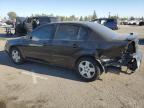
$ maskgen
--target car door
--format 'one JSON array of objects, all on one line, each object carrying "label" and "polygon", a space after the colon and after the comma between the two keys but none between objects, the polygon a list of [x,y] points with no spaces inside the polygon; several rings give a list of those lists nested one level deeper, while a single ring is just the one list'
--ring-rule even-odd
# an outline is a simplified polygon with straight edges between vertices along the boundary
[{"label": "car door", "polygon": [[79,30],[79,26],[70,24],[59,24],[57,28],[57,30],[54,37],[52,44],[52,53],[51,51],[52,55],[53,63],[64,66],[67,65],[72,64],[69,62],[73,62],[74,61],[73,56],[73,54],[77,52],[80,49],[78,40],[77,39]]},{"label": "car door", "polygon": [[55,32],[55,25],[46,25],[38,28],[30,34],[31,39],[29,40],[29,44],[26,46],[24,51],[26,56],[29,58],[41,60],[47,61],[51,61],[51,46],[52,38]]}]

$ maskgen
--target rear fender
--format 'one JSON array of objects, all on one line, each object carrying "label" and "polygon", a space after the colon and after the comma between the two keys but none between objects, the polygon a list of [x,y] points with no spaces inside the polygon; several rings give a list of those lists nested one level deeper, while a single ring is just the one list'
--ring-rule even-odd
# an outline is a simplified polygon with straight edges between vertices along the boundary
[{"label": "rear fender", "polygon": [[[105,72],[105,68],[101,61],[97,58],[95,57],[98,57],[98,52],[90,50],[86,50],[88,51],[83,51],[76,54],[75,55],[77,59],[76,58],[75,64],[76,64],[78,60],[84,57],[88,57],[89,59],[89,57],[94,59],[94,61],[95,59],[98,64],[100,68],[101,74],[104,72]],[[78,56],[78,55],[82,55],[83,56]]]}]

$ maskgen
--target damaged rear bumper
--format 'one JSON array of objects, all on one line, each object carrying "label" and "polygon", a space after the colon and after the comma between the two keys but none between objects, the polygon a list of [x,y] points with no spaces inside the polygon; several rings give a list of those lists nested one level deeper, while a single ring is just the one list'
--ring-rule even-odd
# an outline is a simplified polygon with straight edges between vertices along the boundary
[{"label": "damaged rear bumper", "polygon": [[131,55],[125,55],[123,59],[122,60],[121,65],[122,67],[125,66],[130,70],[134,72],[135,71],[139,70],[141,65],[143,55],[142,54],[140,51],[137,51],[137,52]]}]

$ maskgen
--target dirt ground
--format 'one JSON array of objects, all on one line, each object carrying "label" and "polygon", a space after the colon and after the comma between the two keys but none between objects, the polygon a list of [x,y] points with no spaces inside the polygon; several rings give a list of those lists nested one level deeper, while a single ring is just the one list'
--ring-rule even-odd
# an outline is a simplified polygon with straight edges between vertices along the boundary
[{"label": "dirt ground", "polygon": [[[108,73],[104,73],[101,77],[102,80],[97,80],[89,83],[81,82],[74,71],[62,68],[46,65],[36,63],[28,62],[26,64],[17,66],[12,63],[7,55],[3,50],[4,48],[5,40],[2,39],[0,42],[0,108],[144,108],[144,63],[142,63],[140,71],[132,74],[127,74],[123,73],[119,70],[114,68],[109,70]],[[144,27],[132,26],[120,26],[120,29],[115,32],[124,33],[137,32],[142,40],[140,47],[144,55],[144,45],[143,41],[144,37]],[[3,34],[4,30],[0,29],[1,34]],[[4,38],[4,35],[1,36]]]}]

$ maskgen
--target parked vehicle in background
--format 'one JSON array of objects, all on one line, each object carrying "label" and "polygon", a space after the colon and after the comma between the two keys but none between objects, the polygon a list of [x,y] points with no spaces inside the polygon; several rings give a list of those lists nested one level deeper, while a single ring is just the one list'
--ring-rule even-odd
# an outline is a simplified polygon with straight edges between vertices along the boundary
[{"label": "parked vehicle in background", "polygon": [[128,25],[134,25],[143,26],[144,24],[144,20],[136,19],[138,20],[130,20],[128,21]]},{"label": "parked vehicle in background", "polygon": [[26,17],[28,18],[22,17],[17,17],[16,20],[16,24],[15,33],[20,36],[22,35],[26,35],[27,33],[32,32],[32,30],[41,25],[48,23],[54,22],[58,22],[60,20],[56,17],[52,17],[44,16],[40,16],[36,17]]},{"label": "parked vehicle in background", "polygon": [[21,64],[25,62],[23,61],[29,60],[33,60],[39,62],[46,62],[57,65],[76,69],[80,77],[85,81],[92,81],[98,78],[105,70],[106,66],[118,66],[122,67],[123,66],[127,67],[130,71],[136,71],[140,66],[142,58],[141,52],[139,51],[138,44],[138,38],[132,34],[124,35],[120,35],[106,27],[103,26],[97,23],[87,22],[62,22],[60,23],[51,23],[38,27],[33,31],[29,34],[27,36],[12,40],[7,41],[5,46],[5,50],[9,55],[12,60],[15,64]]},{"label": "parked vehicle in background", "polygon": [[120,21],[120,24],[123,25],[128,25],[128,20],[124,20]]},{"label": "parked vehicle in background", "polygon": [[144,24],[144,20],[140,20],[139,22],[139,26],[143,26]]},{"label": "parked vehicle in background", "polygon": [[118,23],[116,19],[110,18],[102,18],[98,19],[92,20],[92,22],[95,22],[103,25],[113,30],[118,30]]},{"label": "parked vehicle in background", "polygon": [[128,23],[128,25],[139,25],[139,21],[137,20],[129,20]]},{"label": "parked vehicle in background", "polygon": [[7,24],[3,22],[0,22],[0,26],[5,27]]},{"label": "parked vehicle in background", "polygon": [[16,17],[15,30],[15,34],[20,35],[25,35],[27,32],[24,27],[24,21],[27,19],[24,17]]},{"label": "parked vehicle in background", "polygon": [[8,26],[12,26],[13,28],[13,24],[12,20],[1,20],[0,22],[0,26],[4,27]]}]

